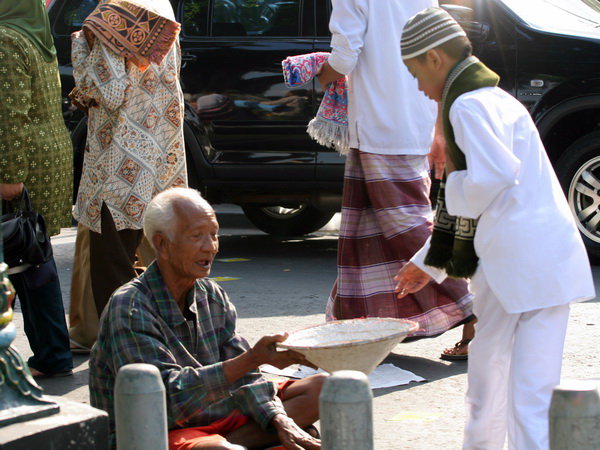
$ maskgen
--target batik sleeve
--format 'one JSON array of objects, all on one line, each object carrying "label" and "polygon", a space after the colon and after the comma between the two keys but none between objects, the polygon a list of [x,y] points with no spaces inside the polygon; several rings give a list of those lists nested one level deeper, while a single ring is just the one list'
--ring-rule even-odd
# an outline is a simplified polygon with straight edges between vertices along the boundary
[{"label": "batik sleeve", "polygon": [[331,46],[332,50],[328,61],[332,68],[339,73],[347,75],[353,70],[364,45],[364,38],[367,28],[368,4],[366,0],[332,0],[333,7],[329,25],[332,36]]},{"label": "batik sleeve", "polygon": [[90,108],[96,104],[104,106],[110,111],[114,111],[126,102],[131,83],[127,74],[125,58],[117,54],[96,39],[91,45],[91,50],[83,31],[72,34],[72,55],[73,73],[76,88],[74,92],[79,102]]},{"label": "batik sleeve", "polygon": [[29,163],[27,156],[27,149],[31,144],[29,127],[30,123],[28,112],[31,107],[31,79],[28,66],[30,61],[25,51],[14,38],[4,33],[0,33],[0,183],[13,184],[27,180]]}]

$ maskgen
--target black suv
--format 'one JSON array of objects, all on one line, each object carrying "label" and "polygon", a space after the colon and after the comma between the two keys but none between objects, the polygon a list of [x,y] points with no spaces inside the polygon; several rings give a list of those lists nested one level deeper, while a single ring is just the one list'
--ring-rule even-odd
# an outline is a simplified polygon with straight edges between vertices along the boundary
[{"label": "black suv", "polygon": [[[306,234],[323,226],[340,207],[344,159],[334,152],[311,141],[305,131],[307,123],[314,116],[323,95],[318,83],[294,89],[285,87],[281,73],[281,60],[290,55],[329,50],[328,20],[331,6],[327,0],[171,0],[178,19],[181,23],[182,70],[181,80],[186,102],[185,140],[190,185],[201,190],[211,203],[227,202],[241,205],[248,218],[259,228],[273,234]],[[596,0],[465,0],[452,2],[471,6],[443,5],[460,21],[472,39],[476,55],[501,76],[501,87],[519,99],[530,111],[556,169],[591,256],[600,257],[600,28],[600,3]],[[61,71],[65,104],[65,119],[71,131],[79,160],[84,145],[86,132],[85,119],[69,105],[66,95],[73,86],[69,34],[81,28],[83,20],[96,5],[96,0],[54,0],[49,9]]]}]

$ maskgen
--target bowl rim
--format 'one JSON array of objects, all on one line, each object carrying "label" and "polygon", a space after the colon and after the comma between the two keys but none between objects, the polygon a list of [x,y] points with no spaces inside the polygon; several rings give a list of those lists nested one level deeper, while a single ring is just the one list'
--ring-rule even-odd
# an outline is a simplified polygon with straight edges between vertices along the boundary
[{"label": "bowl rim", "polygon": [[289,335],[302,331],[327,325],[333,325],[341,323],[364,321],[383,321],[409,324],[410,326],[409,330],[405,333],[404,331],[374,339],[365,339],[357,341],[347,342],[343,342],[338,344],[327,346],[298,346],[291,344],[286,344],[285,341],[276,344],[277,346],[285,349],[298,351],[303,350],[312,350],[336,348],[346,347],[361,344],[375,343],[396,337],[401,334],[407,335],[412,332],[418,330],[419,326],[418,322],[406,319],[391,318],[385,317],[368,317],[366,318],[356,319],[336,320],[306,327],[294,331]]}]

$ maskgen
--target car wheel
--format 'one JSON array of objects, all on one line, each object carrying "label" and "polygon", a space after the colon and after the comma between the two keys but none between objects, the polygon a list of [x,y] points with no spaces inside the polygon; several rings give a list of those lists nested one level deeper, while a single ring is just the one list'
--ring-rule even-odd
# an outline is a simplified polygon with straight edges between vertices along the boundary
[{"label": "car wheel", "polygon": [[303,204],[296,208],[287,208],[279,206],[241,206],[244,212],[249,221],[261,230],[272,235],[283,236],[291,236],[304,235],[315,231],[321,228],[331,220],[335,212],[327,211],[322,211],[308,204]]},{"label": "car wheel", "polygon": [[596,131],[581,138],[568,147],[565,153],[556,164],[558,177],[565,192],[570,208],[576,218],[576,222],[588,251],[588,255],[593,262],[600,262],[600,131]]}]

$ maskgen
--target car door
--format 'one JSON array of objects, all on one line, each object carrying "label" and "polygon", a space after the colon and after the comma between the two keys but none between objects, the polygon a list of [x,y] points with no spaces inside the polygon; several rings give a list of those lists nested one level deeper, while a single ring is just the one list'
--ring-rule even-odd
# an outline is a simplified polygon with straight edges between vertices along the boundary
[{"label": "car door", "polygon": [[312,84],[291,90],[284,85],[280,61],[291,55],[313,52],[312,28],[314,24],[303,15],[312,2],[303,0],[180,0],[179,11],[181,24],[182,67],[181,78],[186,101],[204,117],[210,119],[210,139],[215,151],[211,153],[211,162],[216,179],[254,180],[308,180],[314,178],[315,150],[306,134],[306,126],[313,113],[314,94]]},{"label": "car door", "polygon": [[[326,183],[330,183],[332,190],[341,194],[344,169],[345,158],[333,149],[319,146],[316,158],[316,176],[319,181]],[[329,20],[331,13],[331,2],[316,0],[316,24],[315,51],[322,52],[331,52],[331,35],[329,29]],[[323,97],[324,93],[319,83],[315,81],[315,99],[317,109]]]},{"label": "car door", "polygon": [[[500,76],[500,87],[516,97],[516,61],[517,55],[516,32],[513,19],[507,15],[506,9],[500,2],[492,0],[447,1],[443,0],[439,3],[460,23],[467,33],[473,45],[473,53]],[[461,2],[469,7],[454,5]]]}]

